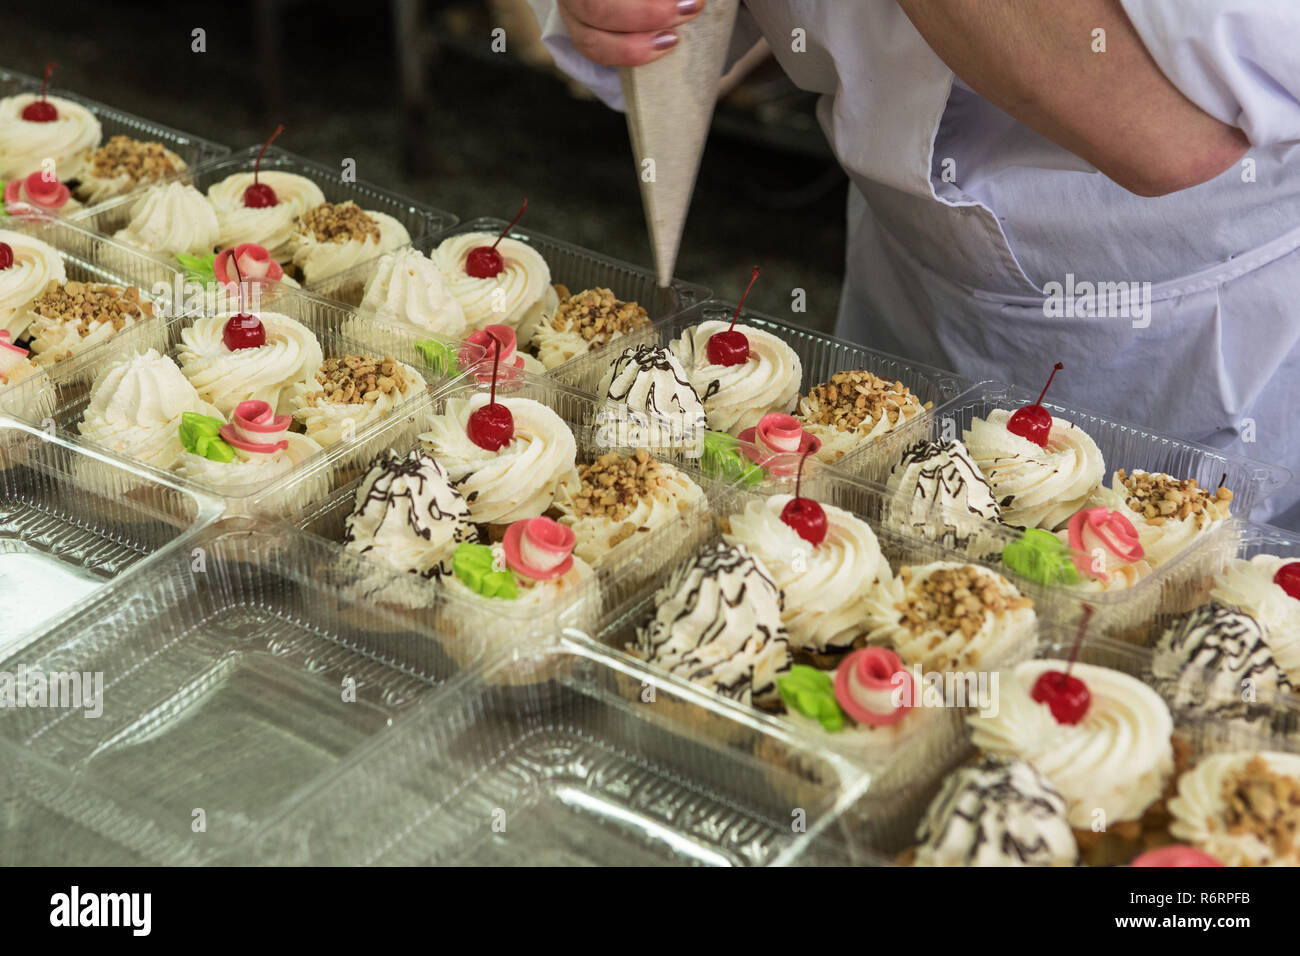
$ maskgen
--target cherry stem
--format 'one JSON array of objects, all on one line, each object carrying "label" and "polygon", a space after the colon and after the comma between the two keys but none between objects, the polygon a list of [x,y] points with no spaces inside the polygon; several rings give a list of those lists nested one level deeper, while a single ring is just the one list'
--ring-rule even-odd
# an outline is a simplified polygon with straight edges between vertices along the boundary
[{"label": "cherry stem", "polygon": [[239,310],[240,314],[244,314],[244,284],[242,279],[242,275],[237,264],[236,257],[232,251],[229,261],[236,273],[238,286],[237,290],[239,298]]},{"label": "cherry stem", "polygon": [[798,465],[796,479],[796,490],[795,499],[798,500],[801,498],[801,484],[803,467],[805,462],[811,453],[811,449],[807,449],[803,454]]},{"label": "cherry stem", "polygon": [[259,182],[258,178],[260,171],[260,164],[264,154],[273,141],[283,132],[284,128],[283,124],[279,124],[268,140],[264,144],[259,152],[255,163],[254,182],[255,184]]},{"label": "cherry stem", "polygon": [[495,405],[495,394],[497,382],[501,343],[500,339],[493,333],[489,332],[494,344],[494,356],[492,381],[490,389],[490,396],[489,405]]},{"label": "cherry stem", "polygon": [[1221,488],[1225,485],[1227,477],[1226,471],[1222,476],[1220,481],[1217,487]]},{"label": "cherry stem", "polygon": [[48,82],[53,71],[57,66],[57,62],[51,61],[46,64],[43,76],[41,98],[43,102],[47,97]]},{"label": "cherry stem", "polygon": [[759,267],[754,265],[750,281],[736,308],[731,324],[728,331],[733,329],[739,317],[744,303],[748,295],[759,275]]},{"label": "cherry stem", "polygon": [[1050,386],[1055,375],[1059,371],[1063,369],[1063,363],[1057,362],[1054,366],[1049,378],[1035,404],[1041,406],[1042,400]]},{"label": "cherry stem", "polygon": [[493,244],[491,248],[495,249],[498,244],[517,223],[521,219],[527,208],[528,202],[527,198],[524,198],[520,209],[514,218],[501,232]]},{"label": "cherry stem", "polygon": [[1085,604],[1083,608],[1083,616],[1068,660],[1066,669],[1059,685],[1064,686],[1076,661],[1091,618],[1096,611],[1091,604]]}]

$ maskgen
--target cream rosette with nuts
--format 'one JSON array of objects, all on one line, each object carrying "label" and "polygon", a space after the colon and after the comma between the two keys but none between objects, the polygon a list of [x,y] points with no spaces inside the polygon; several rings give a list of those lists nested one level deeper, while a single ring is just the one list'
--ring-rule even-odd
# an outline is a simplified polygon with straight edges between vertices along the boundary
[{"label": "cream rosette with nuts", "polygon": [[[143,183],[158,182],[187,168],[185,162],[176,154],[158,142],[140,141],[124,135],[115,135],[92,153],[87,167],[80,177],[74,192],[78,199],[88,204],[96,203],[127,193]],[[215,242],[201,252],[210,252]]]},{"label": "cream rosette with nuts", "polygon": [[743,334],[749,342],[749,353],[745,362],[730,366],[716,365],[709,361],[707,353],[708,340],[716,333],[727,331],[730,325],[728,321],[710,320],[685,330],[670,346],[704,405],[710,428],[735,434],[744,429],[756,426],[763,416],[772,412],[789,413],[795,410],[802,379],[802,369],[799,357],[786,343],[771,333],[740,324],[734,330]]},{"label": "cream rosette with nuts", "polygon": [[1210,596],[1221,604],[1236,608],[1252,616],[1263,627],[1268,643],[1279,666],[1285,670],[1292,684],[1300,687],[1300,600],[1280,584],[1279,580],[1286,581],[1289,573],[1294,580],[1295,568],[1283,573],[1282,568],[1300,563],[1299,559],[1268,554],[1258,554],[1249,559],[1234,559],[1216,579]]},{"label": "cream rosette with nuts", "polygon": [[838,655],[850,650],[866,632],[870,592],[892,576],[871,526],[847,511],[828,504],[820,504],[828,520],[825,538],[814,547],[781,518],[782,511],[794,496],[783,494],[748,502],[741,513],[729,516],[723,536],[728,543],[743,545],[760,560],[784,595],[783,619],[792,649],[818,655]]},{"label": "cream rosette with nuts", "polygon": [[828,382],[814,387],[799,400],[797,415],[808,432],[821,440],[821,446],[815,457],[832,464],[864,444],[888,433],[930,408],[932,403],[923,403],[902,383],[881,378],[866,370],[850,370],[834,373]]},{"label": "cream rosette with nuts", "polygon": [[289,402],[290,412],[304,427],[305,433],[323,447],[351,437],[368,425],[387,417],[401,404],[424,393],[426,389],[425,380],[415,369],[390,357],[379,359],[363,355],[345,355],[326,359],[311,382],[295,384]]},{"label": "cream rosette with nuts", "polygon": [[497,396],[497,403],[507,407],[513,418],[513,436],[503,448],[490,452],[470,439],[468,429],[470,414],[489,402],[489,395],[480,393],[466,399],[448,399],[443,413],[435,417],[420,438],[428,450],[443,466],[469,504],[475,522],[499,526],[525,518],[541,516],[551,507],[564,484],[576,483],[576,442],[570,428],[558,414],[535,399]]},{"label": "cream rosette with nuts", "polygon": [[28,306],[53,283],[62,283],[66,278],[64,263],[57,251],[43,241],[12,230],[0,230],[0,241],[10,247],[13,259],[9,267],[0,271],[0,331],[8,332],[12,342],[16,342],[26,331],[33,318]]},{"label": "cream rosette with nuts", "polygon": [[339,204],[325,202],[302,213],[295,222],[293,245],[293,263],[300,270],[303,282],[309,284],[323,279],[363,262],[410,243],[409,232],[396,218],[380,212],[363,210],[350,200]]},{"label": "cream rosette with nuts", "polygon": [[631,455],[606,453],[591,463],[578,465],[578,483],[562,486],[554,504],[560,512],[559,522],[572,528],[576,539],[574,553],[590,564],[596,565],[623,542],[652,532],[688,512],[703,500],[703,492],[693,480],[679,469],[654,458],[642,448]]},{"label": "cream rosette with nuts", "polygon": [[1114,473],[1110,487],[1100,489],[1092,498],[1097,504],[1118,511],[1129,519],[1138,533],[1147,564],[1154,569],[1167,563],[1191,545],[1219,528],[1229,515],[1234,493],[1224,486],[1213,491],[1201,488],[1194,479],[1180,480],[1166,474],[1150,473],[1136,469],[1130,474],[1122,468]]},{"label": "cream rosette with nuts", "polygon": [[244,204],[245,191],[256,181],[253,172],[236,173],[212,185],[208,191],[208,198],[216,211],[220,228],[218,247],[228,248],[249,242],[264,247],[273,258],[282,263],[292,260],[297,219],[305,212],[324,203],[326,198],[313,180],[296,174],[272,170],[256,173],[256,180],[274,189],[277,202],[273,206],[251,207]]},{"label": "cream rosette with nuts", "polygon": [[54,174],[61,182],[80,178],[89,167],[92,154],[101,141],[102,131],[99,121],[88,109],[74,102],[55,96],[43,97],[58,112],[56,118],[47,122],[28,121],[22,117],[23,110],[41,98],[39,94],[25,93],[0,99],[0,180],[18,179],[44,169],[46,164],[52,161]]},{"label": "cream rosette with nuts", "polygon": [[648,324],[650,320],[647,311],[637,303],[618,300],[610,289],[597,287],[570,295],[564,286],[556,286],[560,301],[553,318],[537,327],[531,345],[545,369],[553,369],[578,356],[607,344]]},{"label": "cream rosette with nuts", "polygon": [[105,342],[127,327],[157,316],[156,307],[134,286],[127,287],[98,283],[68,281],[51,283],[28,305],[28,332],[33,359],[39,365],[47,367]]},{"label": "cream rosette with nuts", "polygon": [[1211,855],[1227,866],[1300,866],[1300,755],[1276,752],[1239,752],[1207,755],[1178,779],[1178,794],[1168,802],[1173,821],[1169,829],[1172,835]]},{"label": "cream rosette with nuts", "polygon": [[131,206],[128,224],[114,234],[114,238],[123,243],[156,255],[171,257],[181,254],[208,255],[217,244],[220,231],[216,213],[208,199],[191,185],[172,182],[148,188]]},{"label": "cream rosette with nuts", "polygon": [[995,667],[1030,650],[1036,637],[1037,621],[1032,601],[1020,593],[1006,578],[982,566],[952,562],[935,562],[927,565],[902,567],[895,577],[883,577],[865,601],[869,643],[893,647],[907,666],[920,665],[925,672]]},{"label": "cream rosette with nuts", "polygon": [[178,356],[181,369],[202,398],[216,406],[225,415],[230,415],[241,402],[252,400],[266,401],[277,413],[291,412],[291,400],[300,385],[310,385],[324,362],[320,344],[310,329],[288,316],[272,312],[261,312],[257,315],[265,330],[265,342],[262,346],[232,350],[224,343],[223,332],[231,314],[205,316],[182,330]]},{"label": "cream rosette with nuts", "polygon": [[1084,505],[1099,487],[1104,475],[1104,459],[1094,440],[1079,427],[1063,419],[1053,418],[1046,447],[1014,433],[1007,426],[1013,412],[1005,409],[993,409],[986,419],[974,419],[963,437],[967,449],[987,479],[1000,505],[1002,520],[1008,525],[1021,528],[1035,527],[1055,531]]},{"label": "cream rosette with nuts", "polygon": [[366,283],[356,323],[363,328],[373,322],[403,322],[449,337],[459,338],[465,335],[467,327],[464,310],[449,290],[447,280],[435,262],[415,248],[405,248],[383,255]]},{"label": "cream rosette with nuts", "polygon": [[[514,329],[519,347],[527,349],[537,328],[554,315],[559,303],[558,294],[552,285],[550,269],[541,254],[528,244],[509,238],[497,239],[496,235],[475,232],[448,237],[430,255],[444,276],[452,296],[461,304],[469,330],[479,330],[490,324],[507,325]],[[504,266],[500,273],[490,278],[476,278],[467,272],[466,263],[470,253],[476,248],[495,244]]]}]

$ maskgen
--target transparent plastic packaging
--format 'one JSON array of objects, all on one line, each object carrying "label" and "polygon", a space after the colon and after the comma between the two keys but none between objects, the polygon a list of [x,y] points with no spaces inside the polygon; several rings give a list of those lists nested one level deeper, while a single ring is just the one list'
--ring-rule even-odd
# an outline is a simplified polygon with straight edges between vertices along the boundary
[{"label": "transparent plastic packaging", "polygon": [[[481,644],[467,639],[459,662],[442,655],[436,642],[369,605],[355,607],[337,586],[343,578],[373,573],[326,553],[325,545],[285,527],[258,526],[238,519],[221,523],[191,542],[192,547],[153,562],[5,665],[23,663],[30,672],[100,674],[99,718],[83,720],[82,707],[14,708],[0,715],[0,749],[7,772],[0,793],[0,857],[10,864],[193,864],[213,862],[233,851],[378,739],[395,731],[421,698],[453,688],[484,661]],[[384,626],[381,633],[352,624],[353,617]],[[201,810],[205,829],[193,827]]]}]

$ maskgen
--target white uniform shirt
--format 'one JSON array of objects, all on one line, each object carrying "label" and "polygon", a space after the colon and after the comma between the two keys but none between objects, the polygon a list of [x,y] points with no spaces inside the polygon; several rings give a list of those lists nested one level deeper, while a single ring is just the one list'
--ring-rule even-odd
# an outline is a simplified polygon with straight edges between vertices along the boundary
[{"label": "white uniform shirt", "polygon": [[[745,51],[761,32],[796,85],[822,94],[817,114],[834,152],[851,178],[846,276],[837,324],[838,335],[980,379],[998,379],[1037,389],[1055,360],[1067,365],[1052,387],[1054,400],[1229,451],[1281,464],[1300,474],[1300,34],[1300,1],[1283,0],[1122,0],[1125,10],[1162,71],[1187,97],[1216,118],[1243,129],[1253,146],[1243,163],[1206,184],[1157,199],[1138,198],[964,87],[927,45],[893,0],[745,0],[732,53]],[[1078,282],[1151,283],[1127,316],[1046,314],[1045,294]],[[531,0],[557,62],[614,107],[622,107],[616,71],[593,65],[576,54],[549,0]],[[1253,515],[1300,528],[1300,482],[1292,482]],[[803,31],[804,52],[791,49],[795,30]]]}]

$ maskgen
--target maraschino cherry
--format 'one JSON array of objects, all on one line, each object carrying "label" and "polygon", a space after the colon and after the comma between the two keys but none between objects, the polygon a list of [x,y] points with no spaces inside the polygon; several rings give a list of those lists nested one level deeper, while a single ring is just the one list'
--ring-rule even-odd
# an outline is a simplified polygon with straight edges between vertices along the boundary
[{"label": "maraschino cherry", "polygon": [[500,340],[493,336],[494,349],[493,372],[489,403],[475,410],[469,417],[467,424],[467,433],[470,440],[480,447],[490,451],[497,451],[509,444],[514,434],[513,416],[507,406],[495,402],[501,346]]},{"label": "maraschino cherry", "polygon": [[265,327],[258,317],[244,311],[244,285],[237,262],[232,256],[229,261],[235,271],[239,286],[240,312],[228,319],[223,329],[223,343],[232,351],[264,346],[266,339]]},{"label": "maraschino cherry", "polygon": [[504,261],[496,247],[507,234],[518,222],[526,210],[528,201],[525,197],[519,211],[511,222],[505,227],[491,246],[480,246],[471,250],[467,257],[465,266],[466,272],[471,277],[481,279],[494,278],[505,269]]},{"label": "maraschino cherry", "polygon": [[1300,600],[1300,561],[1294,561],[1281,566],[1275,574],[1273,581],[1285,591],[1291,598]]},{"label": "maraschino cherry", "polygon": [[58,112],[54,104],[50,103],[47,98],[48,81],[52,72],[58,64],[54,62],[48,62],[45,67],[42,85],[41,98],[27,105],[21,112],[22,119],[33,122],[52,122],[58,120]]},{"label": "maraschino cherry", "polygon": [[797,474],[795,495],[783,508],[780,516],[782,521],[790,527],[802,538],[815,547],[823,541],[828,531],[828,521],[825,511],[817,501],[800,497],[803,464],[812,452],[810,448],[801,457]]},{"label": "maraschino cherry", "polygon": [[749,354],[749,344],[745,335],[734,328],[748,294],[759,274],[759,267],[754,265],[750,281],[736,308],[731,324],[727,330],[713,334],[709,339],[706,346],[706,357],[711,364],[726,366],[740,365],[747,361]]},{"label": "maraschino cherry", "polygon": [[272,207],[278,204],[278,198],[272,187],[267,184],[259,182],[260,164],[266,150],[274,140],[283,132],[284,128],[281,123],[276,129],[260,150],[255,163],[254,182],[246,188],[243,198],[245,206],[251,208],[261,208]]},{"label": "maraschino cherry", "polygon": [[14,261],[14,257],[12,248],[8,243],[0,242],[0,271],[6,270],[12,266]]},{"label": "maraschino cherry", "polygon": [[1007,425],[1008,430],[1043,447],[1047,445],[1052,425],[1052,415],[1041,403],[1057,371],[1063,370],[1063,363],[1057,362],[1036,403],[1018,409],[1010,418]]},{"label": "maraschino cherry", "polygon": [[1032,689],[1031,696],[1036,702],[1048,704],[1052,714],[1059,724],[1076,725],[1082,721],[1088,711],[1091,701],[1090,691],[1081,679],[1071,676],[1070,672],[1075,662],[1090,619],[1095,610],[1089,605],[1085,605],[1083,617],[1065,672],[1050,670],[1039,675]]}]

